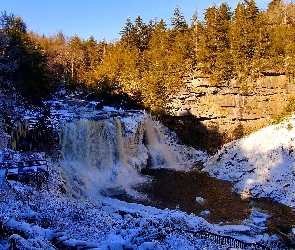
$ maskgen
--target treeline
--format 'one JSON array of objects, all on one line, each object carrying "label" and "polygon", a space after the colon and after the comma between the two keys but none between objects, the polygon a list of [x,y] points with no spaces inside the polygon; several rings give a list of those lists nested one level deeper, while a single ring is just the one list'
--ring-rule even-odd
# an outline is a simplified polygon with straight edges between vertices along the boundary
[{"label": "treeline", "polygon": [[92,92],[98,97],[107,99],[119,95],[125,97],[157,114],[164,113],[166,104],[171,96],[175,95],[183,83],[183,77],[196,72],[208,78],[212,85],[227,85],[232,79],[236,79],[242,91],[247,91],[256,79],[266,74],[287,74],[293,80],[295,72],[295,4],[277,0],[272,0],[266,10],[259,10],[254,0],[244,0],[239,3],[233,11],[225,2],[219,6],[213,5],[205,10],[204,19],[200,21],[196,12],[188,24],[179,8],[176,8],[169,24],[162,20],[151,20],[146,24],[139,15],[133,22],[129,18],[120,33],[120,39],[112,42],[101,41],[97,42],[92,36],[87,41],[76,36],[68,38],[61,32],[51,36],[44,36],[31,32],[27,32],[24,22],[19,18],[12,15],[2,14],[0,26],[0,65],[9,65],[9,67],[0,66],[1,88],[17,91],[28,100],[32,102],[38,102],[63,85],[69,92],[80,88],[87,92]]},{"label": "treeline", "polygon": [[205,13],[204,22],[198,22],[196,26],[197,44],[196,56],[198,69],[209,77],[211,83],[217,85],[223,83],[227,83],[232,79],[236,79],[241,88],[246,91],[256,79],[266,74],[287,74],[293,80],[295,71],[295,6],[293,2],[287,3],[280,0],[272,0],[269,4],[267,10],[263,11],[259,10],[254,0],[245,0],[238,4],[233,13],[225,2],[219,6],[221,7],[213,6],[207,9]]},{"label": "treeline", "polygon": [[108,43],[104,41],[97,42],[92,36],[87,40],[81,39],[77,36],[66,39],[61,31],[57,35],[50,37],[40,36],[36,34],[32,34],[34,38],[45,50],[48,56],[50,67],[56,77],[58,82],[64,82],[67,89],[83,88],[98,95],[103,98],[110,98],[115,95],[124,95],[134,103],[150,110],[156,113],[163,113],[166,101],[170,95],[175,93],[182,82],[182,76],[191,71],[194,64],[195,56],[195,43],[194,28],[189,26],[181,13],[179,8],[176,8],[172,17],[170,27],[162,20],[152,20],[146,24],[139,15],[133,24],[129,18],[120,33],[121,38],[116,41]]},{"label": "treeline", "polygon": [[[1,96],[12,97],[10,105],[15,106],[25,103],[29,105],[41,105],[44,98],[49,98],[52,91],[53,83],[51,77],[51,73],[47,65],[48,60],[41,47],[27,31],[26,25],[21,18],[13,15],[7,15],[4,11],[0,18],[0,92]],[[2,98],[0,102],[1,112],[10,103],[6,102],[9,98],[4,99]]]}]

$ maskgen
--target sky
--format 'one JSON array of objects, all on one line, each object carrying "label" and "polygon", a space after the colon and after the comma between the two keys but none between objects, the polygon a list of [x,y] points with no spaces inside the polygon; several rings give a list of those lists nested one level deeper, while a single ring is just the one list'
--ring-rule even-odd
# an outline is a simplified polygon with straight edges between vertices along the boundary
[{"label": "sky", "polygon": [[[152,19],[157,18],[158,20],[162,18],[169,24],[175,8],[179,6],[180,10],[189,24],[192,16],[197,9],[199,17],[202,17],[204,10],[212,5],[214,1],[192,0],[0,0],[0,11],[9,14],[19,15],[23,19],[27,26],[28,30],[32,30],[42,35],[48,36],[56,34],[58,31],[62,31],[66,36],[70,37],[76,35],[84,39],[88,39],[91,35],[98,41],[105,39],[108,43],[120,37],[119,33],[124,26],[129,16],[133,23],[139,14],[146,24]],[[270,0],[255,0],[260,9],[265,9]],[[227,3],[234,9],[240,0],[228,0]],[[214,0],[217,6],[223,1],[219,0]]]}]

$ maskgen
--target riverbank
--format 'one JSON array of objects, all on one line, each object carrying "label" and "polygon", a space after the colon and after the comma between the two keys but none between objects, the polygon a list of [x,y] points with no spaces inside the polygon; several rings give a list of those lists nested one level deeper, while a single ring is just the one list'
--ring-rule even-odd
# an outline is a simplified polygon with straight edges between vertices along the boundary
[{"label": "riverbank", "polygon": [[209,158],[205,163],[205,167],[203,171],[209,172],[211,176],[221,179],[231,181],[234,185],[234,190],[242,195],[246,197],[250,196],[255,197],[267,197],[286,205],[295,208],[295,161],[295,115],[288,118],[280,124],[269,126],[239,140],[232,141],[226,145],[214,155]]}]

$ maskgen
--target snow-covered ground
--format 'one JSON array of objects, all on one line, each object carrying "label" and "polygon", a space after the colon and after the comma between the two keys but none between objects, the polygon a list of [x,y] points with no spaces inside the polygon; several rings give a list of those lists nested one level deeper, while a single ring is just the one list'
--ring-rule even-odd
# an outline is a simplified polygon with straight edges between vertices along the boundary
[{"label": "snow-covered ground", "polygon": [[206,161],[204,171],[208,171],[211,176],[230,181],[234,184],[234,190],[239,193],[245,196],[263,197],[267,197],[291,207],[295,208],[295,114],[278,125],[269,126],[258,131],[242,139],[230,142],[226,145],[213,156]]},{"label": "snow-covered ground", "polygon": [[[263,233],[267,216],[261,213],[253,212],[252,216],[241,225],[214,225],[209,223],[203,218],[191,214],[189,215],[179,210],[159,209],[132,203],[128,203],[114,199],[103,197],[94,201],[90,199],[73,199],[64,194],[63,186],[64,182],[53,162],[49,163],[50,178],[48,184],[44,185],[42,190],[38,190],[34,187],[10,180],[8,190],[0,190],[0,219],[5,237],[0,238],[0,249],[8,249],[13,244],[16,249],[52,249],[70,247],[81,246],[98,249],[146,249],[227,249],[228,245],[224,244],[217,244],[213,237],[196,237],[195,231],[203,230],[220,235],[228,235],[246,242],[259,242],[277,249],[277,237]],[[254,232],[253,228],[262,230],[262,233],[258,231]]]},{"label": "snow-covered ground", "polygon": [[[0,223],[2,223],[3,233],[0,234],[0,249],[9,249],[14,244],[16,249],[55,249],[59,247],[66,247],[82,246],[95,249],[228,249],[228,245],[217,244],[212,235],[230,236],[245,242],[259,242],[274,249],[283,249],[277,246],[278,238],[265,233],[267,215],[252,210],[251,216],[240,225],[214,225],[209,223],[205,219],[192,214],[189,215],[177,209],[174,210],[163,210],[138,204],[128,203],[98,195],[94,199],[87,196],[75,199],[69,196],[65,187],[70,184],[58,162],[55,162],[49,158],[49,180],[40,191],[33,186],[10,180],[8,187],[3,183],[3,177],[0,182],[2,189],[0,189]],[[295,138],[295,117],[279,125],[273,126],[261,130],[248,137],[228,144],[214,156],[208,160],[205,157],[206,154],[201,154],[196,160],[207,160],[205,170],[208,171],[211,175],[234,182],[236,190],[244,194],[249,193],[257,196],[268,196],[288,205],[294,205],[294,164],[293,142]],[[81,115],[88,112],[92,116],[97,113],[97,119],[107,118],[113,112],[121,116],[121,125],[125,125],[120,128],[132,134],[136,129],[136,119],[124,117],[124,111],[106,107],[98,114],[97,111],[91,107],[96,105],[95,103],[88,103],[86,108],[79,103],[72,109],[68,104],[54,102],[50,104],[59,108],[52,111],[52,125],[58,127],[61,119],[65,122],[81,118]],[[159,138],[151,137],[145,147],[157,156],[155,159],[162,159],[159,162],[164,162],[162,157],[167,151],[165,150],[162,152],[156,150],[162,142]],[[1,152],[0,161],[5,155],[12,154],[15,161],[23,157],[22,154],[16,152],[11,153],[8,149]],[[174,150],[174,158],[176,154],[175,141],[167,139],[167,145]],[[198,231],[202,230],[213,233],[205,237],[196,237]],[[32,156],[43,158],[44,155],[35,154]],[[196,197],[196,202],[202,201],[202,197]]]}]

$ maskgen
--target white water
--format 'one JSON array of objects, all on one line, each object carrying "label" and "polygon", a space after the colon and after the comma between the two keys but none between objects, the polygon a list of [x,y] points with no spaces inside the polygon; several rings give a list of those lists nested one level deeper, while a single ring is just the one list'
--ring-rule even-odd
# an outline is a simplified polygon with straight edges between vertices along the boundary
[{"label": "white water", "polygon": [[167,135],[167,129],[157,122],[151,119],[149,115],[140,113],[135,115],[130,115],[126,117],[118,117],[101,120],[80,119],[64,124],[61,133],[61,150],[63,158],[60,162],[62,172],[67,183],[68,192],[76,196],[96,197],[106,190],[123,190],[130,193],[132,186],[146,180],[140,174],[140,170],[145,167],[160,168],[172,168],[180,170],[188,169],[195,161],[202,160],[196,157],[204,158],[204,154],[198,155],[196,150],[175,143],[171,137]]},{"label": "white water", "polygon": [[168,130],[164,126],[148,117],[146,120],[145,126],[147,138],[147,146],[149,154],[149,167],[154,168],[170,168],[178,170],[185,170],[190,167],[195,162],[196,158],[196,151],[192,148],[178,144],[176,142],[171,135]]}]

